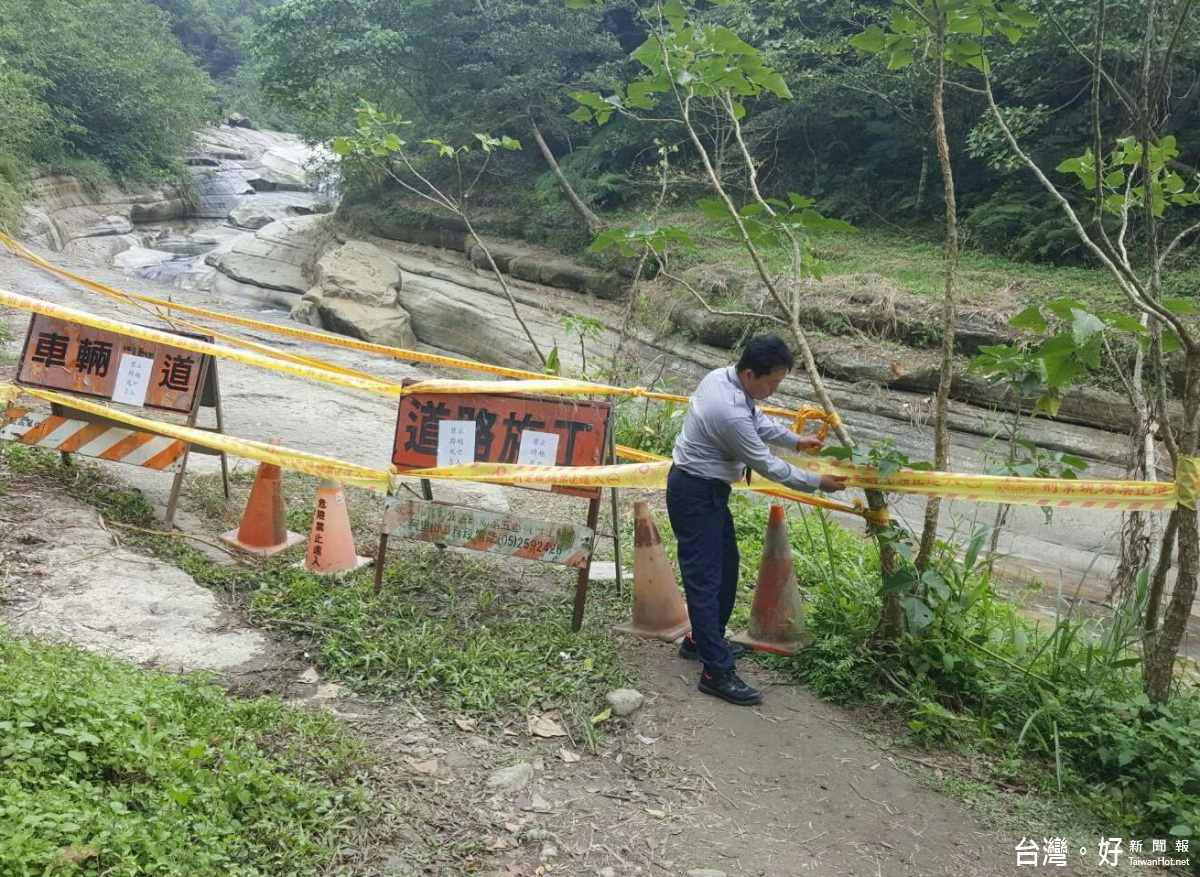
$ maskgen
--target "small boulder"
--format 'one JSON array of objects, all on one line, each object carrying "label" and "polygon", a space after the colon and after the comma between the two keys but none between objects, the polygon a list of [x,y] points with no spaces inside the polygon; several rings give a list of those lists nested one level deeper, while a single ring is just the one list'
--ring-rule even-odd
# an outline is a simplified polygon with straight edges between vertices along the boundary
[{"label": "small boulder", "polygon": [[486,788],[509,792],[521,790],[526,787],[533,778],[534,774],[533,766],[525,761],[511,766],[494,771],[486,781]]},{"label": "small boulder", "polygon": [[90,224],[78,233],[78,237],[90,237],[120,235],[130,234],[133,230],[133,224],[126,216],[115,214],[106,216],[100,221]]},{"label": "small boulder", "polygon": [[291,316],[294,320],[372,343],[405,349],[413,347],[416,340],[412,330],[411,317],[405,310],[395,307],[373,307],[349,300],[321,295],[321,288],[311,290],[291,309]]},{"label": "small boulder", "polygon": [[226,223],[236,228],[251,230],[257,230],[263,228],[272,222],[293,214],[283,205],[266,205],[248,200],[233,209],[226,218]]},{"label": "small boulder", "polygon": [[346,299],[368,306],[379,307],[393,307],[396,303],[398,291],[401,285],[401,275],[398,266],[373,244],[357,241],[349,241],[340,248],[327,254],[320,259],[317,270],[317,281],[326,297]]},{"label": "small boulder", "polygon": [[641,707],[644,701],[644,696],[635,689],[618,689],[606,694],[606,700],[615,715],[624,717],[630,715]]}]

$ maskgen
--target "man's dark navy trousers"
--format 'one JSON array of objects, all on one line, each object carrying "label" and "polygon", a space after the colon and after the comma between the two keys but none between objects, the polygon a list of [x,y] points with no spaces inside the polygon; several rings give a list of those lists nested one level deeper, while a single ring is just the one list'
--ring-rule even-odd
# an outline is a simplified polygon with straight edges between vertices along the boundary
[{"label": "man's dark navy trousers", "polygon": [[732,516],[728,506],[731,486],[723,481],[698,477],[673,465],[668,474],[667,497],[668,516],[678,544],[678,558],[694,640],[706,673],[715,676],[734,670],[735,662],[723,636],[735,603],[739,573],[739,555]]}]

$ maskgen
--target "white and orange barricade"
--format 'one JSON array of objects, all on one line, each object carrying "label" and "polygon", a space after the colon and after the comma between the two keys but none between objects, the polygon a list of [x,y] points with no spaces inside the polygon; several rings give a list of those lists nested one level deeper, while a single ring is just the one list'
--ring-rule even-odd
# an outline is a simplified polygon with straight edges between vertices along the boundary
[{"label": "white and orange barricade", "polygon": [[136,431],[115,425],[38,412],[31,412],[15,407],[9,407],[3,413],[3,424],[0,428],[0,439],[48,450],[70,453],[162,471],[177,472],[181,470],[187,443],[151,433]]}]

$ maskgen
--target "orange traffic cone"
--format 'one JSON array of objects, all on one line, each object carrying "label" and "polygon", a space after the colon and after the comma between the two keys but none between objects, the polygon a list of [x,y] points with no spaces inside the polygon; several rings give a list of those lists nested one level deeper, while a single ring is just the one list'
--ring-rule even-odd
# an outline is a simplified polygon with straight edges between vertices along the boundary
[{"label": "orange traffic cone", "polygon": [[631,623],[616,625],[614,629],[621,633],[673,642],[691,629],[686,606],[677,584],[675,574],[663,547],[660,535],[650,515],[647,503],[636,501],[634,515],[634,552],[633,619]]},{"label": "orange traffic cone", "polygon": [[785,508],[781,505],[771,505],[762,559],[751,609],[748,630],[730,639],[750,648],[782,655],[790,655],[812,642],[806,631],[785,520]]},{"label": "orange traffic cone", "polygon": [[279,466],[263,462],[259,466],[246,507],[240,527],[221,535],[221,541],[246,553],[259,556],[272,556],[304,541],[301,534],[287,531],[281,483],[281,471]]},{"label": "orange traffic cone", "polygon": [[304,567],[311,572],[324,574],[353,571],[371,563],[371,558],[357,556],[346,506],[344,493],[339,483],[330,479],[322,479],[315,502],[313,523]]}]

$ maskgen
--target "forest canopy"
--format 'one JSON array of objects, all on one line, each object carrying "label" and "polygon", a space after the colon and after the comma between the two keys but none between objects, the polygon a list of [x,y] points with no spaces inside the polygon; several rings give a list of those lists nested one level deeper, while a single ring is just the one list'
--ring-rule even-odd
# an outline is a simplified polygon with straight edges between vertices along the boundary
[{"label": "forest canopy", "polygon": [[[416,0],[290,0],[266,13],[254,41],[268,95],[303,116],[304,134],[319,139],[347,129],[359,98],[411,120],[422,136],[451,137],[475,130],[529,141],[531,112],[567,176],[594,208],[631,199],[657,188],[650,169],[657,160],[656,140],[665,134],[619,117],[601,128],[571,122],[570,91],[599,90],[633,70],[627,54],[645,38],[631,2]],[[928,64],[890,72],[888,57],[857,53],[848,40],[873,25],[887,24],[896,6],[886,0],[812,2],[731,0],[702,9],[704,18],[729,27],[761,52],[788,84],[791,100],[767,96],[748,103],[744,128],[760,167],[760,183],[776,194],[795,190],[813,196],[824,212],[861,224],[926,225],[940,214]],[[991,41],[988,48],[994,89],[1031,156],[1052,167],[1090,141],[1093,120],[1088,106],[1093,8],[1070,0],[1043,0],[1033,4],[1040,24],[1019,42]],[[947,91],[946,120],[968,245],[1029,259],[1077,259],[1083,255],[1077,241],[1031,176],[1013,161],[969,75]],[[1136,69],[1146,0],[1109,2],[1103,57],[1118,69]],[[1165,79],[1186,93],[1200,55],[1195,11],[1189,14]],[[1181,167],[1195,166],[1187,133],[1197,129],[1197,101],[1178,100],[1164,132],[1178,134]],[[536,152],[527,150],[492,165],[498,174],[547,176]],[[1118,131],[1130,126],[1123,103],[1109,99],[1099,108],[1103,130]],[[719,156],[729,145],[730,132],[716,122],[705,132]],[[513,185],[499,182],[516,199],[525,191],[553,192],[553,185]]]},{"label": "forest canopy", "polygon": [[70,173],[93,185],[111,180],[144,185],[182,177],[182,157],[196,130],[219,116],[218,94],[226,94],[247,68],[245,50],[264,0],[88,0],[6,0],[0,24],[0,222],[11,226],[17,219],[24,188],[35,167],[46,173]]},{"label": "forest canopy", "polygon": [[[646,37],[635,0],[487,0],[9,0],[0,28],[0,215],[10,216],[32,166],[148,182],[178,173],[180,158],[195,128],[237,109],[265,126],[287,126],[316,141],[347,132],[360,99],[411,120],[414,133],[452,140],[478,132],[519,139],[526,148],[493,162],[483,188],[496,204],[573,221],[560,181],[572,186],[589,211],[621,206],[653,193],[660,148],[677,149],[676,168],[686,172],[690,151],[681,133],[618,118],[601,128],[572,121],[573,91],[602,91],[634,71],[629,55]],[[849,39],[893,17],[891,0],[729,0],[701,8],[704,19],[728,27],[754,46],[787,83],[790,100],[769,95],[747,102],[743,130],[760,165],[759,183],[774,194],[797,190],[813,197],[824,212],[862,225],[928,226],[940,214],[928,64],[890,71],[888,57],[855,51]],[[1040,0],[1031,6],[1040,24],[1015,44],[996,40],[988,47],[993,86],[1030,155],[1051,168],[1089,142],[1094,123],[1111,132],[1130,128],[1123,101],[1107,98],[1091,118],[1089,95],[1093,8],[1070,0]],[[977,89],[961,74],[946,94],[946,122],[967,246],[1035,260],[1082,261],[1084,253],[1046,195],[1011,157]],[[1162,130],[1177,137],[1181,172],[1197,165],[1189,133],[1200,127],[1193,83],[1200,56],[1197,12],[1191,11],[1174,37],[1177,45],[1163,79],[1179,96]],[[1118,74],[1138,68],[1148,0],[1108,2],[1103,57]],[[704,133],[719,155],[729,148],[730,132],[715,120]]]}]

